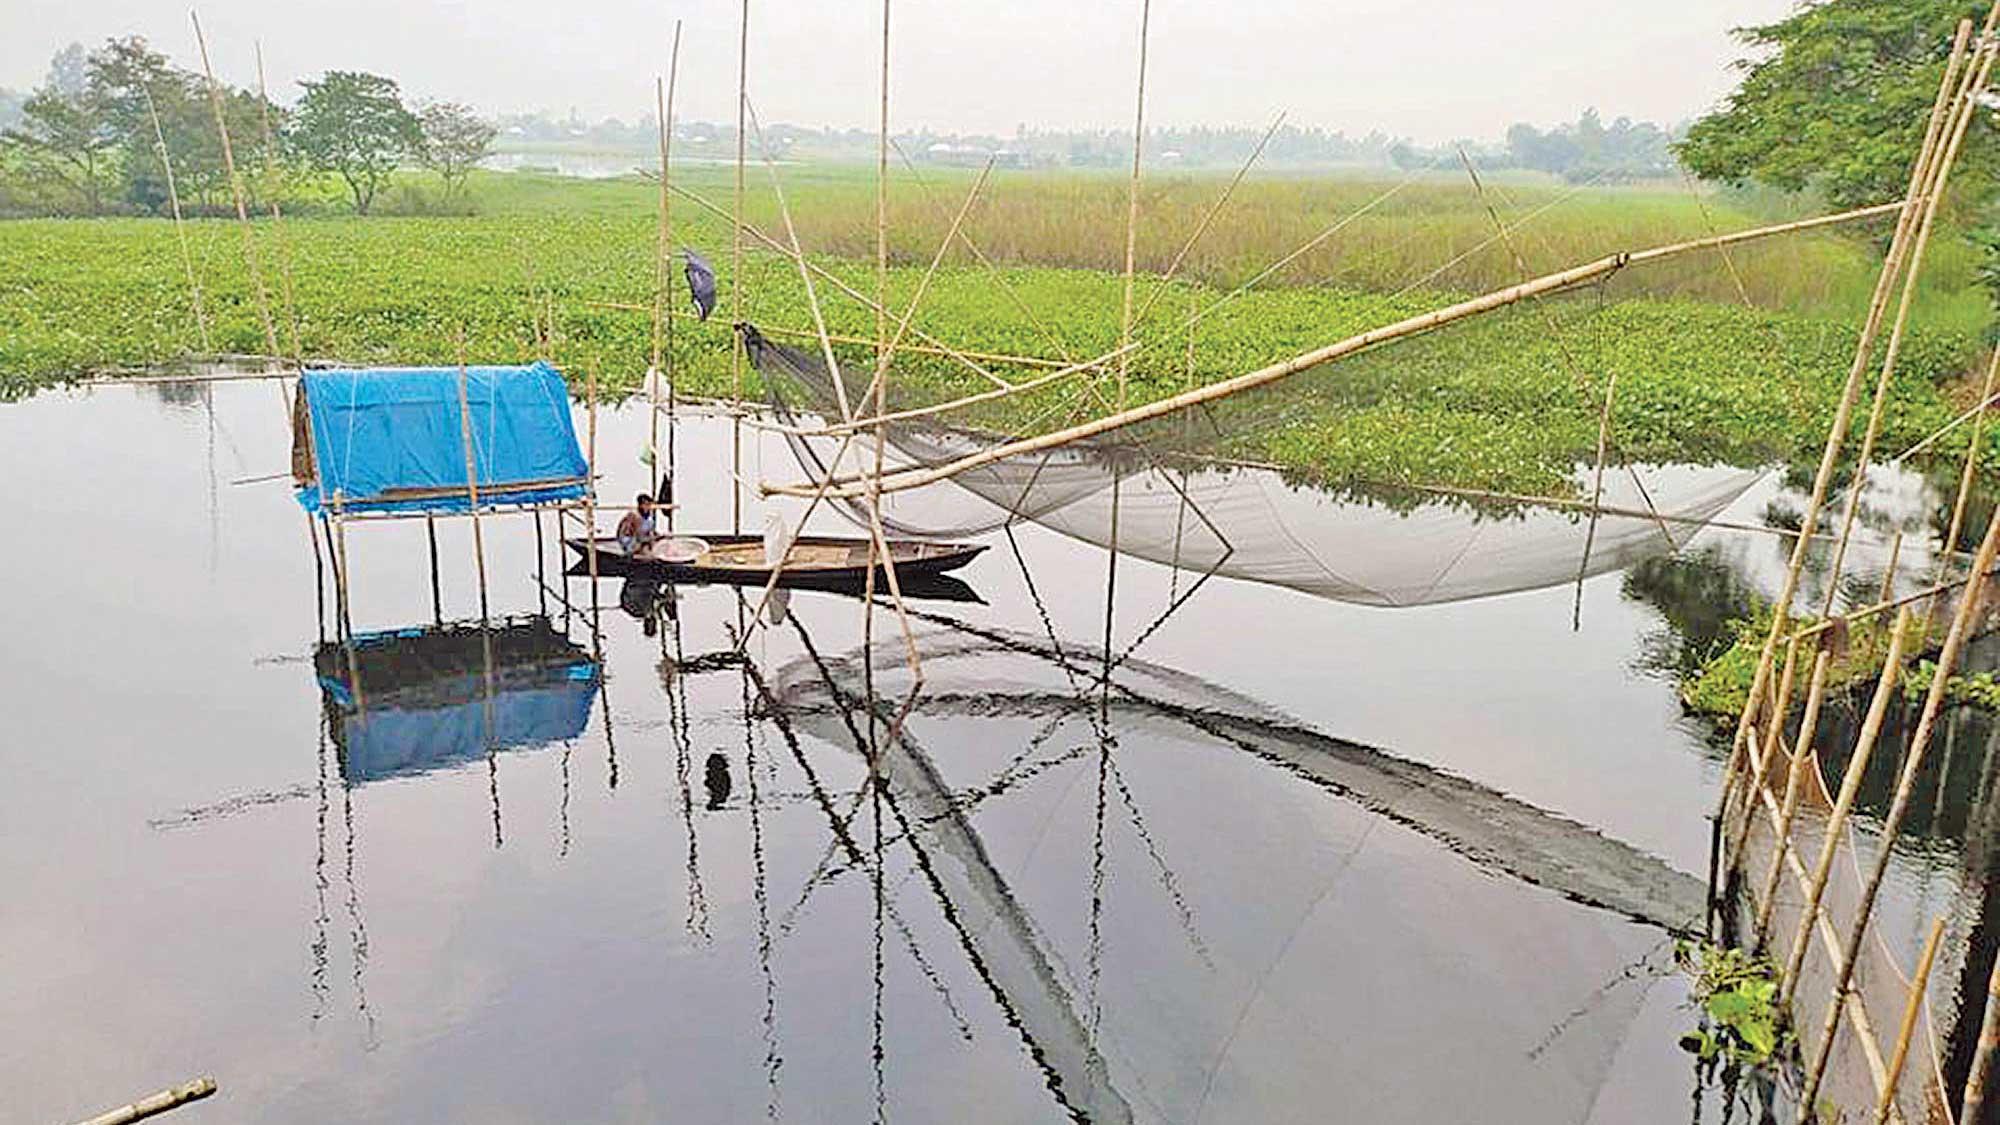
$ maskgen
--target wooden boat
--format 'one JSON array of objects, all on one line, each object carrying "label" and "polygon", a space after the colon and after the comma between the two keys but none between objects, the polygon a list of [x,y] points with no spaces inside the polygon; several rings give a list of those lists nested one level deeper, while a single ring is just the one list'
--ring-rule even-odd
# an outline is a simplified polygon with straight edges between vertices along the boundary
[{"label": "wooden boat", "polygon": [[[698,536],[677,535],[656,545],[655,552],[626,555],[615,537],[596,538],[597,568],[602,575],[644,577],[663,582],[762,585],[768,582],[773,568],[765,563],[763,536],[746,534],[719,534]],[[779,580],[781,587],[851,589],[866,583],[870,558],[869,539],[821,536],[799,536],[790,544]],[[888,544],[900,583],[909,583],[942,575],[966,565],[986,549],[986,545],[891,539]],[[591,541],[575,536],[564,541],[586,563]],[[878,576],[884,576],[884,568],[877,566]]]}]

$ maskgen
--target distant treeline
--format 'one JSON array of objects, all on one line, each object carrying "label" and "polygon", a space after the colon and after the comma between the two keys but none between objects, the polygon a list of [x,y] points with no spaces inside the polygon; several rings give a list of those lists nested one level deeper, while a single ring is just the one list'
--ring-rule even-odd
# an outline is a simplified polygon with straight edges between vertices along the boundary
[{"label": "distant treeline", "polygon": [[398,167],[414,163],[438,173],[446,202],[456,194],[470,170],[488,151],[496,129],[463,105],[447,103],[407,106],[394,80],[361,72],[333,71],[300,83],[303,93],[295,103],[284,105],[256,91],[210,84],[203,75],[176,67],[139,37],[109,40],[93,51],[74,44],[55,54],[43,85],[25,95],[0,91],[0,213],[102,214],[163,212],[177,194],[184,208],[201,213],[234,205],[222,138],[226,131],[248,203],[255,205],[274,197],[317,196],[329,182],[339,184],[354,210],[365,213]]},{"label": "distant treeline", "polygon": [[[1411,169],[1428,166],[1455,167],[1461,146],[1483,167],[1540,170],[1576,182],[1621,182],[1672,176],[1678,168],[1670,147],[1680,132],[1621,116],[1607,125],[1593,108],[1574,121],[1544,130],[1523,122],[1510,127],[1502,143],[1465,141],[1426,147],[1379,130],[1360,136],[1313,126],[1283,125],[1274,132],[1260,161],[1267,166],[1298,167],[1358,166]],[[1023,126],[1010,135],[949,133],[921,130],[896,135],[895,141],[912,159],[964,164],[995,156],[1003,166],[1118,169],[1131,160],[1131,135],[1118,130],[1043,130]],[[648,150],[656,143],[657,121],[650,113],[629,123],[616,117],[591,123],[572,112],[566,119],[538,113],[501,118],[501,143],[510,147],[581,146],[610,150]],[[1146,149],[1150,164],[1210,168],[1241,165],[1255,149],[1264,132],[1252,127],[1160,127],[1148,131]],[[874,159],[875,134],[868,130],[769,125],[762,142],[774,155],[861,160]],[[676,140],[701,151],[734,154],[734,125],[683,121],[676,126]]]}]

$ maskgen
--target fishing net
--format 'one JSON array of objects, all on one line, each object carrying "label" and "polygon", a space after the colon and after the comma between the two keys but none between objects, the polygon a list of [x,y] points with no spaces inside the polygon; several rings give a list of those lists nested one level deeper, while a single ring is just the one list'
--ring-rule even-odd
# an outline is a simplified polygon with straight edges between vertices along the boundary
[{"label": "fishing net", "polygon": [[[970,459],[980,462],[950,478],[886,493],[880,516],[893,534],[961,539],[1021,520],[1185,571],[1270,583],[1342,601],[1386,607],[1434,604],[1573,582],[1679,549],[1761,477],[1776,448],[1736,448],[1728,458],[1645,460],[1609,446],[1601,476],[1593,459],[1534,465],[1547,492],[1528,499],[1491,489],[1431,485],[1394,443],[1438,442],[1437,456],[1517,461],[1515,450],[1482,448],[1476,420],[1493,404],[1477,402],[1419,419],[1404,403],[1427,394],[1477,399],[1479,388],[1450,382],[1477,359],[1469,353],[1496,339],[1545,336],[1552,318],[1588,327],[1599,297],[1548,310],[1496,314],[1507,324],[1454,328],[1240,394],[1166,411],[1138,424],[1029,452],[994,455],[1021,434],[1047,433],[1112,411],[1115,392],[1103,374],[1034,375],[1023,390],[932,413],[952,392],[929,380],[892,381],[886,395],[882,479],[893,482]],[[745,325],[746,348],[769,389],[771,406],[807,479],[849,481],[874,468],[873,433],[825,424],[868,384],[873,365],[844,360],[838,386],[822,354],[775,341]],[[1602,392],[1570,381],[1555,350],[1545,385],[1520,390],[1505,409],[1558,411],[1584,450],[1596,442],[1596,423],[1578,403]],[[1309,475],[1279,469],[1271,459],[1323,440],[1330,426],[1354,435],[1352,444],[1306,449],[1309,460],[1332,468]],[[864,528],[870,515],[866,498],[834,492],[833,504]],[[1363,477],[1358,469],[1386,462],[1402,479]],[[1420,431],[1422,424],[1455,428],[1442,437]]]},{"label": "fishing net", "polygon": [[[1825,849],[1834,797],[1827,789],[1818,753],[1808,748],[1799,764],[1795,812],[1784,835],[1779,832],[1793,764],[1781,750],[1761,782],[1742,786],[1724,831],[1746,833],[1739,854],[1743,884],[1741,927],[1751,929],[1760,910],[1769,910],[1767,953],[1780,968],[1794,956],[1813,874]],[[1883,910],[1870,913],[1820,1096],[1850,1110],[1875,1106],[1894,1052],[1900,1023],[1911,991],[1914,951],[1895,952],[1883,935]],[[1831,862],[1820,903],[1822,921],[1802,937],[1808,945],[1795,982],[1792,1015],[1802,1058],[1813,1059],[1823,1043],[1826,1019],[1839,978],[1836,963],[1860,914],[1866,866],[1873,863],[1880,840],[1863,840],[1850,817],[1834,838]],[[1942,952],[1932,971],[1894,1103],[1906,1122],[1951,1122],[1942,1067],[1943,1052],[1929,992],[1956,977]]]}]

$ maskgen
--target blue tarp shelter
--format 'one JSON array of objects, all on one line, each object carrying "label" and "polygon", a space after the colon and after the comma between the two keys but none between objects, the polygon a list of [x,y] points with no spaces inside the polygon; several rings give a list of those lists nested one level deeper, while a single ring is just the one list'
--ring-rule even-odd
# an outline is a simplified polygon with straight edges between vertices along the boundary
[{"label": "blue tarp shelter", "polygon": [[338,505],[342,513],[397,511],[466,512],[472,507],[467,487],[466,430],[470,431],[480,507],[555,502],[583,497],[589,469],[577,441],[566,385],[554,366],[540,361],[526,366],[483,366],[464,369],[464,405],[461,409],[460,368],[329,369],[304,373],[294,421],[294,467],[300,504],[311,514]]}]

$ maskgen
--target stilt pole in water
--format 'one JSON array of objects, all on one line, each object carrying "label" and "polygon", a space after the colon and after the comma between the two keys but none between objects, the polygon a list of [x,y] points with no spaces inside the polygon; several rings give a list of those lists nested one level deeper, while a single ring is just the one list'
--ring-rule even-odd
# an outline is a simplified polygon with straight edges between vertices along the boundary
[{"label": "stilt pole in water", "polygon": [[1943,930],[1943,918],[1935,920],[1921,954],[1911,983],[1898,1037],[1888,1068],[1885,1085],[1879,1096],[1874,1119],[1877,1125],[1884,1125],[1889,1119],[1917,1020],[1923,1007],[1928,980]]},{"label": "stilt pole in water", "polygon": [[213,1077],[203,1076],[181,1085],[170,1088],[91,1118],[81,1125],[126,1125],[212,1095],[218,1088]]},{"label": "stilt pole in water", "polygon": [[434,623],[442,625],[441,591],[437,542],[434,514],[427,512],[425,516],[429,561],[431,590],[433,597]]},{"label": "stilt pole in water", "polygon": [[480,517],[475,452],[469,412],[468,374],[463,329],[456,334],[459,365],[459,402],[461,410],[461,424],[469,503],[473,530],[482,624],[488,621],[488,586],[483,543],[483,530]]},{"label": "stilt pole in water", "polygon": [[[747,84],[747,51],[750,0],[742,0],[740,10],[734,196],[732,231],[732,262],[730,280],[733,323],[744,322],[743,225],[745,190]],[[741,426],[743,368],[746,352],[740,333],[732,332],[732,410],[731,414],[732,444],[732,531],[740,534],[742,525],[742,459]]]},{"label": "stilt pole in water", "polygon": [[323,644],[325,640],[325,565],[318,534],[309,513],[305,516],[309,539],[312,544],[315,566],[316,610],[316,621],[319,642]]},{"label": "stilt pole in water", "polygon": [[588,426],[588,466],[585,498],[586,514],[585,526],[586,547],[592,591],[592,627],[594,637],[599,628],[599,595],[598,591],[599,565],[597,546],[595,505],[597,436],[597,385],[595,360],[586,365]]},{"label": "stilt pole in water", "polygon": [[546,574],[546,550],[543,526],[543,510],[538,506],[533,512],[537,553],[537,574],[538,604],[540,608],[540,615],[544,618],[548,617]]},{"label": "stilt pole in water", "polygon": [[1983,1108],[1987,1085],[1996,1051],[2000,1046],[2000,959],[1996,959],[1989,980],[1978,1043],[1963,1095],[1958,1121],[1971,1125],[1977,1125]]}]

